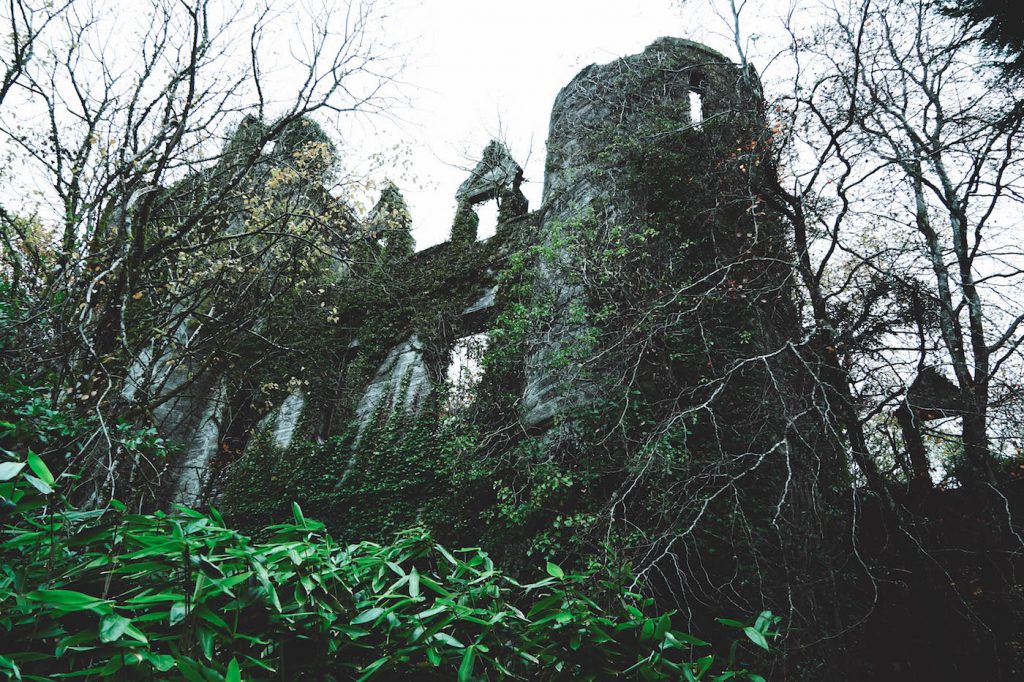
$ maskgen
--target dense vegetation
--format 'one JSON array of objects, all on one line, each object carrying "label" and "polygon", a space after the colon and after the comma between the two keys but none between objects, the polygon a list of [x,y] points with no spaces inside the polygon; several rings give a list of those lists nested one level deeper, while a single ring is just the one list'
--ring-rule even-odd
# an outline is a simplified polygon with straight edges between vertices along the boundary
[{"label": "dense vegetation", "polygon": [[[393,70],[370,3],[325,3],[325,13],[236,9],[227,0],[157,0],[134,33],[98,2],[13,0],[2,10],[11,38],[0,52],[0,149],[8,154],[0,184],[0,677],[153,679],[750,679],[1018,679],[1024,672],[1024,389],[1024,260],[1018,226],[1024,203],[1018,26],[1005,3],[863,0],[787,15],[769,54],[760,54],[747,3],[720,3],[737,50],[732,58],[686,40],[662,37],[640,54],[586,68],[563,90],[552,111],[544,203],[531,212],[518,188],[523,174],[499,141],[484,150],[483,176],[509,176],[458,195],[448,243],[415,252],[411,216],[397,185],[371,183],[372,169],[348,168],[335,115],[389,110]],[[309,37],[308,54],[268,50],[276,21]],[[475,200],[498,202],[497,234],[479,241]],[[472,355],[471,381],[450,373]],[[275,82],[271,71],[309,76]],[[390,174],[400,160],[376,159]],[[48,115],[21,124],[25,110]]]},{"label": "dense vegetation", "polygon": [[[543,579],[525,585],[504,574],[481,548],[446,550],[421,529],[407,530],[385,546],[369,542],[340,546],[293,502],[291,521],[266,528],[254,538],[228,528],[215,508],[204,514],[180,507],[172,512],[133,513],[117,500],[100,509],[76,510],[61,492],[73,476],[55,476],[37,451],[50,458],[78,447],[87,427],[65,414],[47,409],[39,392],[9,377],[3,388],[0,479],[3,548],[0,554],[0,673],[14,679],[184,679],[195,681],[258,679],[495,679],[499,678],[599,680],[613,678],[764,681],[760,676],[736,666],[751,646],[769,650],[777,618],[767,611],[752,622],[721,621],[743,633],[726,655],[711,653],[708,643],[679,629],[679,615],[656,610],[653,600],[623,589],[628,576],[620,573],[569,574],[549,561]],[[124,447],[161,458],[161,443],[149,433],[120,428]]]}]

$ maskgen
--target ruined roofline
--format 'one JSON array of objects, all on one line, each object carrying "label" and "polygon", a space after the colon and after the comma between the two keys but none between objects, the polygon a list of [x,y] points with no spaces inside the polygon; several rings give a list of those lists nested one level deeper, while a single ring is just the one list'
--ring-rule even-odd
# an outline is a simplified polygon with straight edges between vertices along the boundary
[{"label": "ruined roofline", "polygon": [[709,55],[727,62],[733,61],[714,48],[687,38],[678,38],[675,36],[663,36],[654,40],[642,50],[645,52],[652,49],[659,49],[663,47],[689,47],[693,49],[708,53]]},{"label": "ruined roofline", "polygon": [[671,52],[686,49],[701,53],[707,57],[709,64],[736,65],[732,60],[716,50],[704,44],[688,39],[670,36],[662,36],[648,44],[641,52],[623,55],[607,62],[597,63],[592,63],[581,70],[563,87],[562,91],[569,89],[579,80],[586,77],[596,69],[601,69],[624,61],[633,60],[644,55],[662,52]]},{"label": "ruined roofline", "polygon": [[513,157],[505,144],[498,140],[492,139],[483,150],[480,159],[467,178],[456,191],[456,202],[476,205],[497,198],[502,190],[518,191],[519,186],[523,179],[523,170]]},{"label": "ruined roofline", "polygon": [[724,55],[716,50],[704,44],[689,39],[670,36],[663,36],[658,38],[644,48],[643,52],[652,51],[657,49],[668,48],[675,49],[679,47],[685,47],[700,51],[715,59],[724,63],[732,63],[732,61]]}]

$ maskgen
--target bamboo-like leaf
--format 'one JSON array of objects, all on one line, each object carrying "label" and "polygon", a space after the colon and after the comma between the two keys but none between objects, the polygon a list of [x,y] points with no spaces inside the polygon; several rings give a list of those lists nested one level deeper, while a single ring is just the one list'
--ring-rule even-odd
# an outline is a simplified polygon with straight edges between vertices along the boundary
[{"label": "bamboo-like leaf", "polygon": [[563,579],[565,576],[563,569],[556,564],[549,561],[546,567],[547,573],[551,576],[557,579]]},{"label": "bamboo-like leaf", "polygon": [[48,495],[53,493],[53,488],[43,480],[35,476],[28,474],[26,474],[22,477],[37,490],[44,495]]},{"label": "bamboo-like leaf", "polygon": [[48,486],[53,487],[56,483],[53,475],[40,457],[29,449],[27,457],[27,463],[38,478],[45,482]]},{"label": "bamboo-like leaf", "polygon": [[24,462],[4,462],[0,464],[0,481],[5,481],[10,480],[17,476],[26,465]]},{"label": "bamboo-like leaf", "polygon": [[110,613],[102,617],[99,630],[100,642],[113,642],[119,640],[133,621],[129,619],[114,613]]},{"label": "bamboo-like leaf", "polygon": [[238,661],[234,658],[232,658],[227,667],[225,678],[225,682],[242,682],[240,667]]},{"label": "bamboo-like leaf", "polygon": [[109,610],[108,601],[96,598],[80,592],[61,589],[38,590],[25,594],[28,600],[44,603],[48,605],[66,611],[95,610],[99,609]]},{"label": "bamboo-like leaf", "polygon": [[458,671],[458,682],[468,682],[473,679],[473,671],[475,660],[475,646],[470,646],[465,649]]}]

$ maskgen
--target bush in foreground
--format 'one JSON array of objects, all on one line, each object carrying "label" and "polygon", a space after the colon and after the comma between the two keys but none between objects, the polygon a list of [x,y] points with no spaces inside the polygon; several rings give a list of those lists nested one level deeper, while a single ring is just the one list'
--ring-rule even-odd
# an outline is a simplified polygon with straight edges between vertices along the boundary
[{"label": "bush in foreground", "polygon": [[0,547],[0,673],[9,679],[44,680],[70,678],[139,680],[184,679],[197,682],[251,679],[318,679],[599,680],[617,678],[692,680],[764,680],[758,675],[735,666],[740,643],[768,650],[777,618],[765,611],[751,623],[721,620],[739,630],[727,657],[708,653],[709,644],[674,627],[672,613],[655,613],[652,600],[587,575],[567,574],[556,564],[548,562],[544,579],[525,585],[502,573],[482,549],[449,550],[434,542],[426,531],[411,529],[386,546],[366,542],[342,547],[293,504],[293,522],[268,527],[258,540],[228,528],[215,509],[206,514],[181,507],[170,513],[132,514],[119,502],[98,510],[75,510],[59,490],[71,475],[57,477],[28,444],[51,438],[35,430],[41,420],[16,410],[3,415],[21,421],[0,421],[0,521],[5,522]]}]

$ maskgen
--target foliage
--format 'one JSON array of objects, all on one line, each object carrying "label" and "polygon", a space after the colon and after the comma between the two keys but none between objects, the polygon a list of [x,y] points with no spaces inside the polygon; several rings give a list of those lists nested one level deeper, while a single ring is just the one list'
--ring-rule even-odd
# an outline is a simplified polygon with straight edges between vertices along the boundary
[{"label": "foliage", "polygon": [[[417,421],[387,410],[387,400],[380,403],[371,423],[361,430],[354,414],[365,389],[389,351],[415,334],[423,344],[426,360],[433,366],[443,366],[463,309],[480,296],[478,275],[482,263],[492,262],[505,236],[503,232],[487,243],[443,244],[399,262],[384,260],[380,267],[368,268],[357,276],[324,286],[309,302],[299,296],[281,301],[281,328],[288,330],[281,340],[293,353],[265,349],[261,367],[240,377],[245,383],[272,385],[276,377],[303,375],[315,385],[309,394],[323,396],[321,405],[308,406],[306,414],[328,413],[334,426],[327,434],[312,433],[302,424],[292,447],[283,452],[257,433],[246,447],[246,456],[232,467],[224,505],[225,515],[249,529],[287,517],[287,500],[298,499],[341,538],[383,538],[402,528],[425,507],[443,518],[447,512],[429,502],[446,488],[439,481],[439,455],[451,433],[436,430],[437,407],[444,400],[436,390]],[[284,398],[276,389],[274,395],[261,395],[269,411],[271,401]],[[266,414],[262,403],[251,407],[258,414]],[[312,442],[317,435],[325,435],[321,443]]]},{"label": "foliage", "polygon": [[[341,547],[294,503],[292,521],[267,528],[260,541],[227,528],[215,509],[207,515],[181,507],[170,513],[132,514],[119,502],[98,511],[76,511],[60,496],[58,480],[38,457],[30,453],[25,460],[0,465],[0,490],[15,503],[0,510],[8,518],[0,577],[0,669],[10,679],[187,679],[192,681],[258,679],[367,679],[375,676],[414,679],[605,679],[622,676],[644,679],[764,680],[746,669],[736,669],[737,643],[726,658],[708,652],[708,643],[675,628],[672,614],[653,611],[653,599],[614,591],[604,607],[586,594],[596,586],[594,576],[569,574],[549,561],[544,579],[524,585],[504,575],[480,548],[448,551],[422,530],[408,531],[386,546],[365,542]],[[769,650],[777,618],[765,611],[752,624],[722,619],[760,649]]]},{"label": "foliage", "polygon": [[[1018,473],[1018,462],[994,461],[998,441],[1019,442],[1019,421],[999,429],[985,420],[1018,411],[1023,318],[1011,294],[1023,271],[992,228],[1019,199],[1020,99],[969,50],[974,34],[933,30],[932,3],[872,2],[840,8],[810,41],[794,32],[790,64],[801,63],[792,99],[766,112],[755,71],[688,42],[663,38],[647,52],[582,75],[581,106],[617,101],[620,112],[553,126],[549,177],[567,182],[530,218],[520,194],[500,193],[497,237],[477,243],[477,213],[461,203],[447,244],[414,254],[408,208],[393,184],[363,221],[337,175],[336,148],[308,115],[332,100],[265,119],[262,104],[228,109],[246,116],[219,153],[205,142],[227,125],[168,120],[149,147],[170,149],[171,169],[110,142],[52,130],[57,158],[81,148],[85,155],[59,189],[95,175],[118,180],[64,200],[61,219],[0,214],[2,252],[0,401],[0,512],[11,519],[0,593],[10,675],[156,677],[173,673],[195,679],[326,676],[585,678],[727,678],[737,659],[709,658],[640,592],[685,605],[688,625],[701,628],[719,613],[788,604],[787,676],[850,678],[890,667],[854,662],[879,632],[956,642],[956,624],[894,627],[920,590],[938,612],[952,604],[969,636],[1019,608],[1018,496],[1001,484]],[[148,421],[157,410],[196,407],[172,394],[195,378],[224,387],[224,411],[201,499],[215,499],[225,480],[224,511],[142,514],[174,465]],[[490,335],[473,401],[447,402],[444,366],[461,340],[484,331]],[[956,511],[985,534],[941,531],[952,497],[932,484],[929,463],[941,455],[949,482],[980,483],[992,502]],[[946,426],[922,427],[932,406],[910,400],[926,363],[956,373],[954,408],[937,410]],[[411,383],[389,364],[407,342],[432,386],[413,416],[395,408]],[[286,394],[305,402],[289,448],[280,448],[263,428]],[[765,650],[775,618],[766,612],[753,622],[718,621]],[[77,472],[91,478],[90,513],[68,505]],[[554,397],[537,418],[527,403],[550,387]],[[497,271],[494,305],[474,306]],[[995,664],[1020,636],[999,634]],[[547,560],[548,578],[529,584],[536,562]],[[89,158],[121,158],[104,174]],[[181,64],[181,83],[201,65]],[[443,548],[478,543],[490,552]],[[573,154],[558,160],[559,139]]]},{"label": "foliage", "polygon": [[[44,329],[40,335],[19,324],[19,348],[10,354],[25,367],[44,367],[61,389],[72,388],[79,413],[94,413],[99,424],[121,418],[136,423],[155,410],[174,411],[172,393],[202,392],[208,372],[254,374],[264,369],[264,350],[283,351],[286,325],[271,325],[285,300],[318,291],[371,245],[354,209],[364,191],[364,178],[342,170],[332,136],[316,121],[326,114],[379,111],[398,67],[382,39],[364,39],[379,17],[373,2],[295,7],[286,12],[208,0],[188,4],[159,0],[137,13],[75,0],[52,3],[15,0],[2,9],[12,46],[0,90],[1,137],[9,153],[0,218],[0,274],[27,306],[25,318]],[[157,472],[104,446],[112,439],[100,429],[81,470],[88,497],[135,496],[138,483],[154,491],[162,482]],[[266,38],[285,26],[305,35],[303,48],[287,55],[273,53]],[[308,76],[274,83],[270,100],[267,61],[279,67],[290,60]],[[14,127],[22,110],[44,112]],[[411,251],[411,237],[389,246]],[[343,18],[344,31],[333,30]]]},{"label": "foliage", "polygon": [[[0,557],[0,672],[11,679],[174,679],[203,680],[401,677],[412,679],[602,679],[622,675],[648,679],[762,679],[737,667],[737,645],[724,657],[711,654],[706,643],[679,630],[679,616],[656,610],[652,599],[624,591],[622,573],[603,579],[596,572],[572,574],[549,562],[543,579],[526,585],[508,576],[481,549],[447,550],[422,529],[407,530],[387,545],[365,542],[341,545],[293,504],[290,521],[265,528],[256,539],[229,528],[215,509],[205,514],[181,507],[169,513],[138,514],[119,502],[94,510],[75,509],[63,494],[75,481],[69,457],[96,425],[48,403],[44,394],[9,374],[3,393],[0,475],[0,515],[5,523]],[[119,446],[133,456],[160,457],[164,446],[151,429],[115,427]],[[742,640],[767,650],[776,619],[766,612],[752,623],[722,622],[743,629]],[[387,443],[395,444],[395,423],[380,425]]]},{"label": "foliage", "polygon": [[411,217],[404,199],[397,187],[389,181],[383,188],[379,200],[367,218],[372,235],[382,241],[382,262],[390,264],[410,257],[414,252],[414,240],[411,234]]},{"label": "foliage", "polygon": [[[123,419],[104,421],[95,413],[80,414],[75,408],[75,401],[95,399],[95,394],[84,393],[89,377],[81,377],[78,382],[68,386],[58,384],[55,377],[39,367],[22,367],[15,361],[22,350],[19,346],[25,334],[40,334],[47,318],[25,321],[26,309],[20,297],[6,285],[0,284],[0,463],[15,456],[15,452],[26,453],[57,471],[81,471],[83,462],[97,439],[104,441],[104,446],[111,455],[136,464],[145,462],[149,470],[156,469],[169,450],[168,445],[152,426],[142,422],[133,424]],[[0,504],[7,499],[0,497]]]},{"label": "foliage", "polygon": [[479,217],[475,210],[466,202],[459,202],[451,230],[450,240],[454,243],[461,243],[470,244],[476,242],[479,223]]},{"label": "foliage", "polygon": [[1018,78],[1024,77],[1024,21],[1021,17],[1019,5],[1011,0],[959,0],[954,3],[946,3],[942,10],[952,16],[962,19],[971,28],[977,30],[977,37],[991,52],[1006,58],[1001,66],[1009,77]]}]

